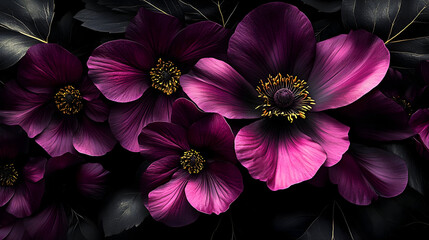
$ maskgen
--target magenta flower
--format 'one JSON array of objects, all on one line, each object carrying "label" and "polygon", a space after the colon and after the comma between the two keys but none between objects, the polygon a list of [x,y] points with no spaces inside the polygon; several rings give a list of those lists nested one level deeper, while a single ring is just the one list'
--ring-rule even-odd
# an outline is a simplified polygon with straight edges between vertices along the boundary
[{"label": "magenta flower", "polygon": [[114,147],[116,141],[110,131],[106,121],[110,110],[100,98],[100,94],[91,81],[84,77],[81,64],[79,59],[58,45],[54,44],[39,44],[30,48],[19,64],[17,81],[11,81],[6,86],[2,98],[2,105],[0,115],[4,118],[3,122],[10,125],[19,125],[27,132],[28,136],[32,138],[52,156],[58,156],[68,152],[74,153],[78,152],[93,156],[104,155]]},{"label": "magenta flower", "polygon": [[229,32],[217,23],[205,21],[189,25],[183,29],[178,19],[168,15],[151,12],[142,8],[131,22],[126,31],[126,37],[131,40],[117,40],[103,44],[94,51],[88,62],[89,75],[99,90],[109,99],[120,104],[114,105],[109,117],[109,123],[113,133],[123,147],[134,152],[139,152],[138,137],[143,127],[152,122],[161,121],[170,121],[172,105],[175,99],[184,95],[178,80],[201,58],[204,57],[225,55]]},{"label": "magenta flower", "polygon": [[235,165],[236,159],[233,147],[233,133],[223,117],[218,114],[204,113],[198,110],[194,104],[185,99],[178,99],[173,103],[172,123],[160,122],[150,124],[145,127],[139,137],[139,141],[142,155],[153,162],[143,174],[141,180],[143,195],[146,200],[146,206],[153,218],[170,226],[181,226],[189,224],[196,220],[200,212],[208,214],[214,213],[219,214],[226,211],[234,200],[239,196],[243,189],[243,184],[240,171]]},{"label": "magenta flower", "polygon": [[16,129],[3,127],[0,128],[0,207],[4,207],[5,211],[13,216],[21,218],[31,215],[39,206],[43,196],[45,188],[45,183],[44,179],[46,159],[42,157],[25,157],[25,152],[21,152],[27,140]]},{"label": "magenta flower", "polygon": [[325,110],[338,108],[354,102],[375,87],[383,78],[389,66],[389,53],[382,40],[365,31],[354,31],[316,43],[312,26],[307,17],[294,6],[284,3],[270,3],[261,6],[249,13],[238,25],[229,42],[227,55],[229,63],[213,58],[202,58],[189,73],[182,77],[180,82],[186,94],[204,111],[215,112],[232,119],[255,119],[256,121],[240,129],[235,139],[235,150],[239,161],[246,167],[253,178],[265,181],[271,190],[285,189],[292,185],[312,178],[321,166],[333,166],[339,161],[349,146],[348,134],[349,128],[326,114]]}]

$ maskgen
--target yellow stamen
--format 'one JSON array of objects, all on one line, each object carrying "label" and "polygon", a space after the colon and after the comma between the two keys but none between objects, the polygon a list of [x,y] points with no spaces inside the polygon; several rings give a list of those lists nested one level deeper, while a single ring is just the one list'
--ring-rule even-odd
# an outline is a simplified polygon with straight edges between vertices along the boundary
[{"label": "yellow stamen", "polygon": [[83,107],[82,98],[80,91],[76,89],[73,86],[69,85],[67,86],[62,88],[58,91],[54,97],[54,100],[57,107],[63,114],[70,115],[78,113]]},{"label": "yellow stamen", "polygon": [[0,167],[0,185],[3,186],[13,186],[17,180],[18,178],[18,173],[16,169],[15,168],[13,163],[9,164],[8,164],[1,166]]},{"label": "yellow stamen", "polygon": [[201,156],[200,152],[199,152],[192,149],[190,150],[185,152],[183,156],[180,158],[180,162],[184,170],[187,170],[189,174],[196,174],[200,172],[204,167],[205,159]]},{"label": "yellow stamen", "polygon": [[157,64],[149,73],[151,77],[152,83],[152,87],[163,92],[168,95],[170,95],[175,92],[176,92],[180,85],[179,83],[179,79],[181,75],[181,71],[176,67],[174,65],[171,61],[163,61],[160,57]]}]

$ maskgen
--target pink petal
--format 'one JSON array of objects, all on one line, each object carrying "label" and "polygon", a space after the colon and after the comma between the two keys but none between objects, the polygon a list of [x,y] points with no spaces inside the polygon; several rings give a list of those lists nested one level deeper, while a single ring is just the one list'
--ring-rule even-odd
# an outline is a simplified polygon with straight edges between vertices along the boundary
[{"label": "pink petal", "polygon": [[185,195],[185,188],[188,181],[187,179],[189,174],[183,170],[180,170],[175,173],[170,181],[150,192],[148,196],[148,201],[147,208],[154,219],[163,222],[169,226],[176,227],[187,225],[193,222],[198,218],[199,214],[188,202]]},{"label": "pink petal", "polygon": [[256,179],[267,182],[268,187],[272,190],[284,189],[306,180],[311,179],[326,160],[327,156],[322,147],[308,136],[298,130],[294,124],[290,125],[288,121],[276,122],[271,119],[263,119],[255,122],[242,128],[238,133],[235,139],[235,146],[237,157],[243,166],[247,168],[251,176]]},{"label": "pink petal", "polygon": [[153,162],[149,166],[141,176],[141,187],[143,195],[147,195],[149,192],[163,184],[164,184],[170,180],[172,176],[180,167],[180,157],[176,155],[170,155]]},{"label": "pink petal", "polygon": [[4,186],[0,186],[0,207],[2,207],[8,203],[13,196],[15,192],[15,188],[13,187]]},{"label": "pink petal", "polygon": [[5,210],[16,217],[21,218],[29,216],[39,207],[45,188],[45,184],[44,180],[34,183],[26,181],[17,186],[14,196],[10,200]]},{"label": "pink petal", "polygon": [[195,104],[188,100],[184,98],[179,98],[173,103],[173,107],[171,119],[171,122],[180,125],[185,128],[187,128],[192,124],[207,115],[200,110],[199,110]]},{"label": "pink petal", "polygon": [[188,183],[185,189],[186,197],[191,205],[198,211],[208,214],[214,213],[219,215],[227,210],[232,202],[236,200],[243,190],[243,182],[241,174],[238,168],[231,163],[225,162],[214,162],[201,172],[195,177],[190,178]]},{"label": "pink petal", "polygon": [[24,223],[27,230],[32,239],[55,240],[62,239],[66,239],[66,235],[68,224],[67,216],[62,205],[51,205],[36,215],[28,219],[26,219]]},{"label": "pink petal", "polygon": [[85,103],[84,111],[87,116],[94,121],[99,122],[103,122],[107,120],[110,111],[108,107],[104,102],[103,100],[99,99],[95,99],[93,100]]},{"label": "pink petal", "polygon": [[107,178],[109,171],[105,170],[101,164],[97,163],[88,163],[81,165],[77,173],[76,182],[77,189],[80,191],[83,196],[92,197],[98,199],[102,197],[106,190]]},{"label": "pink petal", "polygon": [[30,181],[34,183],[38,182],[43,179],[45,173],[45,169],[47,161],[48,160],[43,157],[34,157],[29,159],[27,163],[24,167],[23,169],[23,173],[25,180]]},{"label": "pink petal", "polygon": [[419,109],[411,116],[410,123],[416,133],[418,133],[426,147],[428,148],[429,146],[429,109]]},{"label": "pink petal", "polygon": [[316,57],[313,69],[308,80],[309,90],[310,96],[314,99],[316,103],[313,107],[312,111],[319,111],[341,107],[349,104],[355,101],[367,93],[381,82],[388,69],[390,60],[390,55],[383,41],[376,36],[363,30],[351,31],[348,35],[343,34],[318,43],[316,53]]}]

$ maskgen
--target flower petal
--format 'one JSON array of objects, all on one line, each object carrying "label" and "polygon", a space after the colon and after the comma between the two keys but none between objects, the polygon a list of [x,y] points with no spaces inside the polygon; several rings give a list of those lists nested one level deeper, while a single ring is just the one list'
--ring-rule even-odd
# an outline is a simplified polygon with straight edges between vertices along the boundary
[{"label": "flower petal", "polygon": [[142,175],[140,183],[141,183],[141,189],[144,196],[146,196],[149,192],[170,180],[173,174],[177,171],[180,164],[180,157],[176,155],[170,155],[153,162],[148,167]]},{"label": "flower petal", "polygon": [[416,133],[418,133],[426,147],[429,148],[429,109],[419,109],[411,116],[410,123]]},{"label": "flower petal", "polygon": [[234,148],[234,136],[231,129],[225,120],[221,115],[217,114],[207,114],[207,116],[201,119],[190,126],[188,130],[188,134],[189,145],[193,148],[204,151],[204,154],[208,155],[218,160],[231,162],[236,163],[236,158]]},{"label": "flower petal", "polygon": [[169,48],[174,37],[181,28],[181,24],[178,19],[169,15],[159,13],[155,13],[150,11],[143,8],[141,8],[135,18],[132,19],[126,31],[126,37],[137,42],[138,42],[148,48],[153,49],[156,55],[165,55]]},{"label": "flower petal", "polygon": [[191,71],[180,78],[181,85],[185,93],[203,110],[207,112],[216,112],[228,118],[236,119],[245,118],[243,119],[259,118],[262,114],[254,108],[259,105],[258,94],[255,88],[251,86],[248,82],[229,65],[223,61],[212,58],[204,58],[199,61]]},{"label": "flower petal", "polygon": [[61,239],[66,239],[66,235],[68,224],[67,216],[62,205],[51,205],[36,215],[28,219],[24,223],[26,228],[32,239],[56,240]]},{"label": "flower petal", "polygon": [[341,107],[349,104],[355,101],[367,93],[381,82],[388,69],[390,60],[390,54],[383,41],[376,36],[363,30],[351,31],[348,35],[343,34],[318,43],[317,46],[316,57],[313,69],[308,80],[309,92],[316,103],[313,107],[312,111],[319,111]]},{"label": "flower petal", "polygon": [[29,49],[26,54],[21,60],[18,66],[18,74],[17,79],[21,86],[30,91],[36,93],[52,93],[57,90],[57,88],[76,83],[81,80],[82,74],[82,65],[78,58],[59,45],[55,44],[36,44]]},{"label": "flower petal", "polygon": [[93,100],[85,103],[85,107],[84,110],[86,115],[91,119],[96,122],[103,122],[107,120],[110,111],[107,105],[100,99],[95,99]]},{"label": "flower petal", "polygon": [[179,98],[173,103],[173,107],[171,118],[171,122],[183,126],[181,127],[187,128],[195,122],[207,115],[200,110],[199,110],[195,104],[188,100],[184,98]]},{"label": "flower petal", "polygon": [[298,130],[294,124],[288,126],[289,122],[277,122],[273,119],[263,119],[255,122],[242,128],[238,133],[235,139],[235,146],[237,157],[241,164],[248,169],[251,176],[256,179],[267,182],[268,187],[272,190],[286,189],[290,186],[312,178],[325,161],[327,156],[322,147],[309,137]]},{"label": "flower petal", "polygon": [[71,153],[66,153],[62,155],[57,157],[50,158],[47,163],[46,168],[46,174],[50,174],[54,172],[59,171],[64,169],[81,163],[85,161],[82,157]]},{"label": "flower petal", "polygon": [[113,133],[116,138],[124,148],[135,153],[139,151],[138,136],[146,125],[152,122],[164,121],[165,122],[170,121],[173,101],[178,97],[179,93],[168,96],[158,92],[154,89],[149,89],[144,93],[143,97],[133,102],[114,105],[109,116],[109,123]]},{"label": "flower petal", "polygon": [[82,81],[80,87],[79,85],[79,90],[81,94],[83,99],[87,101],[91,101],[99,97],[100,93],[100,92],[98,89],[90,79],[86,76],[85,76]]},{"label": "flower petal", "polygon": [[270,3],[261,6],[250,12],[238,25],[229,42],[228,54],[228,58],[232,65],[255,87],[261,79],[266,79],[270,73],[273,77],[279,73],[294,75],[301,79],[307,79],[312,66],[315,53],[316,43],[312,26],[308,18],[294,6],[284,3]]},{"label": "flower petal", "polygon": [[177,34],[171,44],[169,53],[182,64],[195,64],[200,58],[222,56],[222,54],[226,52],[229,35],[229,31],[220,25],[214,22],[208,21],[202,21],[187,26]]},{"label": "flower petal", "polygon": [[76,180],[76,184],[77,188],[83,196],[91,197],[93,198],[100,199],[106,191],[107,177],[110,171],[105,170],[101,164],[97,163],[88,163],[81,165],[77,173]]},{"label": "flower petal", "polygon": [[29,181],[35,183],[41,181],[43,178],[45,173],[45,169],[47,161],[48,160],[43,157],[33,157],[28,160],[27,164],[23,167],[23,175],[26,181]]},{"label": "flower petal", "polygon": [[16,217],[21,218],[29,216],[39,207],[42,199],[45,187],[44,179],[35,183],[26,181],[17,186],[14,195],[10,200],[5,210]]},{"label": "flower petal", "polygon": [[94,50],[88,61],[88,74],[90,78],[106,98],[115,102],[128,102],[133,101],[141,97],[144,92],[150,87],[150,80],[147,72],[155,63],[154,56],[150,50],[135,42],[127,40],[116,40],[105,43]]},{"label": "flower petal", "polygon": [[1,106],[0,117],[3,123],[10,125],[20,125],[27,133],[30,138],[33,138],[42,132],[49,124],[53,115],[55,108],[54,104],[49,102],[54,101],[46,94],[36,94],[23,90],[14,80],[7,83],[5,88],[1,95]]},{"label": "flower petal", "polygon": [[350,128],[331,117],[323,113],[311,113],[300,126],[300,130],[305,134],[310,137],[313,141],[319,144],[327,154],[327,159],[323,166],[329,167],[334,165],[340,161],[343,155],[348,149],[350,144],[348,134]]},{"label": "flower petal", "polygon": [[78,129],[73,137],[73,146],[78,152],[92,156],[101,156],[112,150],[116,143],[116,140],[111,132],[107,123],[98,123],[93,121],[86,117],[82,117],[79,128]]},{"label": "flower petal", "polygon": [[198,211],[208,214],[214,213],[219,215],[227,210],[232,202],[236,200],[243,190],[243,182],[241,174],[238,168],[231,163],[225,162],[214,162],[208,166],[208,168],[199,173],[196,177],[190,178],[185,189],[186,196],[190,204]]},{"label": "flower petal", "polygon": [[162,122],[156,122],[148,125],[142,130],[139,136],[140,152],[144,157],[150,161],[154,161],[158,159],[172,155],[180,156],[183,152],[189,150],[189,146],[187,138],[186,131],[183,127],[172,123]]},{"label": "flower petal", "polygon": [[408,178],[408,171],[405,163],[401,158],[394,154],[377,148],[373,148],[358,144],[353,144],[340,162],[329,170],[331,182],[338,185],[339,193],[347,200],[358,205],[366,205],[370,204],[372,200],[376,199],[380,196],[385,197],[393,197],[398,195],[403,192],[407,184]]},{"label": "flower petal", "polygon": [[15,188],[6,186],[0,186],[0,207],[2,207],[10,201],[10,200],[13,196],[15,192]]},{"label": "flower petal", "polygon": [[185,195],[185,187],[188,181],[187,179],[189,174],[183,170],[175,172],[171,180],[150,192],[148,196],[148,201],[147,208],[154,219],[163,222],[169,226],[176,227],[187,225],[193,222],[198,218],[199,214],[188,202]]},{"label": "flower petal", "polygon": [[59,156],[67,152],[73,153],[77,153],[73,146],[73,136],[76,129],[77,125],[76,119],[70,118],[53,118],[46,129],[39,135],[34,140],[43,148],[53,157]]}]

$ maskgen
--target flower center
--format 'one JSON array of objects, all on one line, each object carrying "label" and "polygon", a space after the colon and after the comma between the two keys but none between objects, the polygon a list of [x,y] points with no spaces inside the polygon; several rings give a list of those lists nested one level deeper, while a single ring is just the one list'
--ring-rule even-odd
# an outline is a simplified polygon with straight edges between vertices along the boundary
[{"label": "flower center", "polygon": [[174,65],[171,61],[164,61],[159,57],[157,65],[150,70],[150,74],[152,82],[152,87],[163,92],[168,95],[170,95],[175,92],[179,87],[179,79],[181,75],[181,71],[176,67]]},{"label": "flower center", "polygon": [[407,99],[402,98],[399,96],[394,96],[392,97],[394,101],[402,107],[409,116],[411,116],[413,112],[413,109],[411,103],[406,100]]},{"label": "flower center", "polygon": [[82,97],[79,91],[69,84],[68,86],[62,88],[55,94],[54,99],[55,103],[57,107],[63,114],[70,115],[78,113],[83,107],[82,98]]},{"label": "flower center", "polygon": [[184,170],[186,170],[191,174],[196,174],[200,172],[204,167],[205,160],[198,151],[191,149],[191,150],[184,152],[183,156],[180,158],[180,162]]},{"label": "flower center", "polygon": [[9,164],[7,164],[0,166],[0,185],[3,186],[13,186],[16,181],[17,181],[18,177],[18,173],[16,169],[15,168],[13,163]]},{"label": "flower center", "polygon": [[260,80],[260,85],[256,89],[259,94],[258,97],[263,99],[263,104],[256,107],[262,109],[262,113],[261,116],[266,117],[277,117],[282,116],[287,118],[289,122],[292,122],[299,117],[305,119],[305,113],[311,109],[315,102],[309,95],[307,83],[304,81],[299,79],[295,76],[288,75],[284,78],[279,72],[275,77],[269,76],[266,82]]}]

